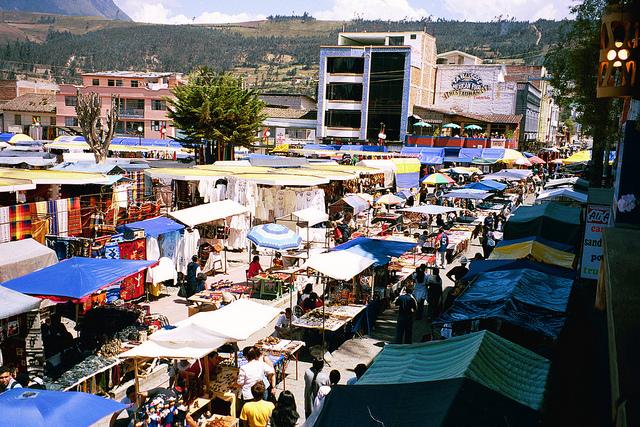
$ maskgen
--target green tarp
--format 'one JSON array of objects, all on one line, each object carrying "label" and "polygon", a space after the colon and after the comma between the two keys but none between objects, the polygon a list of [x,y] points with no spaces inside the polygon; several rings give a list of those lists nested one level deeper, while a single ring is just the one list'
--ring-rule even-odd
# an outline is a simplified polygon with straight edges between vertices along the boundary
[{"label": "green tarp", "polygon": [[549,361],[533,352],[488,331],[482,331],[445,340],[411,345],[387,345],[374,361],[362,378],[358,381],[358,385],[415,383],[460,378],[467,378],[535,410],[539,410],[543,402],[550,365]]},{"label": "green tarp", "polygon": [[507,240],[538,236],[552,241],[566,243],[573,245],[578,243],[580,232],[580,208],[571,207],[556,203],[548,203],[531,206],[522,206],[515,210],[513,215],[509,218],[504,227],[504,239]]}]

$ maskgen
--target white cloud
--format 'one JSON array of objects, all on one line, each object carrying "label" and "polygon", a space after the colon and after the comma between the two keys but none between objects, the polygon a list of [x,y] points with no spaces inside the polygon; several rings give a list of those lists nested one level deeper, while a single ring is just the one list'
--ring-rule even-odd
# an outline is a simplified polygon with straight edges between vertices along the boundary
[{"label": "white cloud", "polygon": [[139,22],[167,24],[172,24],[176,25],[194,23],[202,24],[209,23],[223,23],[244,22],[248,21],[266,19],[264,15],[252,15],[247,13],[229,14],[214,11],[206,12],[196,16],[187,16],[173,12],[173,7],[178,6],[174,0],[120,0],[116,2],[134,21]]},{"label": "white cloud", "polygon": [[571,5],[575,4],[576,0],[555,0],[553,3],[548,0],[444,0],[444,6],[450,13],[453,16],[471,21],[489,21],[500,15],[504,17],[513,17],[519,20],[525,20],[534,21],[538,19],[554,19],[558,20],[569,16],[569,9]]},{"label": "white cloud", "polygon": [[371,19],[398,20],[405,19],[420,19],[429,15],[425,9],[413,7],[408,0],[334,0],[332,8],[328,10],[322,10],[311,13],[315,18],[323,20],[348,20],[356,18]]}]

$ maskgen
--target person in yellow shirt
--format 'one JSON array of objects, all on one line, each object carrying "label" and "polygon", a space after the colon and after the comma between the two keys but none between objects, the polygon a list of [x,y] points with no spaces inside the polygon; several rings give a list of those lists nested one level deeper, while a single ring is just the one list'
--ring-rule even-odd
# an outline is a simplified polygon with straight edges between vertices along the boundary
[{"label": "person in yellow shirt", "polygon": [[245,403],[241,410],[240,419],[243,427],[266,427],[268,424],[273,410],[275,406],[271,402],[263,400],[265,389],[264,383],[261,381],[257,381],[250,389],[254,400]]}]

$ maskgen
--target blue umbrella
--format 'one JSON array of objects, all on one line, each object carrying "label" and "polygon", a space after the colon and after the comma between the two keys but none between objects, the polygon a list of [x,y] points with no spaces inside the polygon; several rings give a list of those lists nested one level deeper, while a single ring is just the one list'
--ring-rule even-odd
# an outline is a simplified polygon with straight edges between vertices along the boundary
[{"label": "blue umbrella", "polygon": [[258,246],[278,250],[282,250],[291,249],[299,247],[302,241],[302,238],[288,228],[280,224],[272,224],[274,223],[255,226],[248,233],[247,238]]},{"label": "blue umbrella", "polygon": [[68,392],[18,388],[5,391],[0,396],[0,412],[3,420],[1,424],[6,427],[18,427],[27,426],[32,427],[47,426],[89,426],[101,419],[115,412],[125,409],[126,405],[112,400],[81,392]]}]

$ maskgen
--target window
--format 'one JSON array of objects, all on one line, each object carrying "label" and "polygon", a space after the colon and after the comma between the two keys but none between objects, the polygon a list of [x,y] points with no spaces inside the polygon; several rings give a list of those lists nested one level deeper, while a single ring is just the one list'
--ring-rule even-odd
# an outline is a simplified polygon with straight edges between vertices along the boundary
[{"label": "window", "polygon": [[130,84],[132,88],[136,88],[139,87],[139,81],[135,80],[132,80],[130,83]]},{"label": "window", "polygon": [[99,79],[95,78],[93,79],[92,80],[92,85],[95,86],[99,86],[100,82]]},{"label": "window", "polygon": [[332,73],[362,74],[364,71],[364,58],[340,57],[330,57],[327,61],[327,73]]},{"label": "window", "polygon": [[52,126],[55,126],[56,124],[56,118],[55,116],[51,116],[50,119],[50,123],[48,123]]},{"label": "window", "polygon": [[157,131],[157,132],[161,131],[162,127],[166,129],[166,121],[152,121],[151,126],[152,131]]},{"label": "window", "polygon": [[14,117],[14,123],[17,125],[21,125],[22,123],[22,119],[21,115],[16,114]]},{"label": "window", "polygon": [[356,129],[360,128],[361,116],[361,111],[341,110],[328,110],[325,117],[325,125],[329,127],[337,127],[352,128]]},{"label": "window", "polygon": [[327,100],[362,101],[362,84],[348,83],[331,83],[327,85]]},{"label": "window", "polygon": [[108,79],[108,86],[115,86],[115,80],[111,79]]},{"label": "window", "polygon": [[115,86],[120,87],[124,86],[123,85],[123,81],[121,80],[115,80]]},{"label": "window", "polygon": [[152,100],[151,103],[152,110],[162,111],[166,111],[166,101],[162,100]]},{"label": "window", "polygon": [[417,35],[415,34],[411,34],[410,37],[411,40],[415,40],[417,37]]},{"label": "window", "polygon": [[65,117],[65,126],[78,126],[78,121],[77,117]]},{"label": "window", "polygon": [[77,104],[77,97],[75,96],[65,96],[65,106],[70,106],[75,107]]},{"label": "window", "polygon": [[393,37],[389,37],[389,46],[403,46],[404,44],[404,37],[402,36],[391,36]]}]

